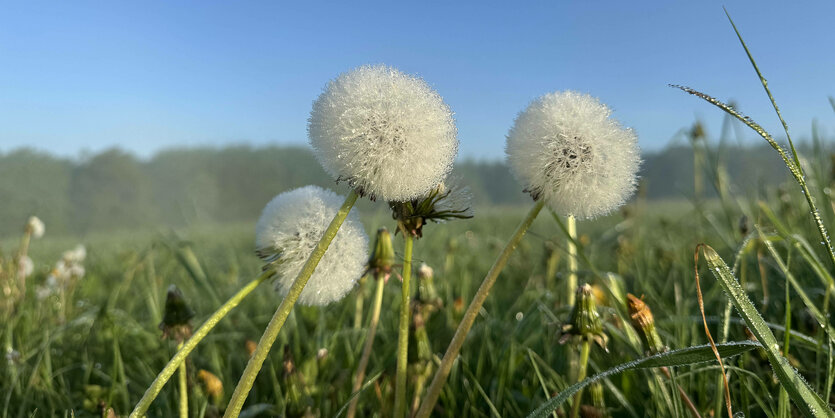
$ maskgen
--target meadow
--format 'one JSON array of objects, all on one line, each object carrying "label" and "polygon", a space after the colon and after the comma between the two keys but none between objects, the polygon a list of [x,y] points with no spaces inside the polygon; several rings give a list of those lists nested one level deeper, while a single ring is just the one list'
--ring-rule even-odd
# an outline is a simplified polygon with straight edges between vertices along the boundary
[{"label": "meadow", "polygon": [[[685,131],[691,146],[692,190],[672,200],[650,199],[651,182],[637,180],[641,156],[635,133],[610,117],[611,109],[594,97],[571,91],[548,92],[533,101],[518,115],[507,136],[507,166],[471,165],[470,170],[492,173],[479,179],[485,191],[494,182],[508,188],[507,168],[522,185],[506,204],[476,204],[449,178],[459,144],[451,110],[425,81],[383,65],[358,67],[331,80],[314,103],[307,129],[314,156],[328,176],[300,176],[303,183],[332,185],[328,175],[350,191],[344,198],[314,185],[286,191],[267,203],[257,223],[246,215],[266,197],[247,198],[247,192],[267,190],[244,157],[233,162],[229,171],[202,168],[205,176],[193,180],[175,160],[189,160],[183,150],[143,165],[117,150],[83,163],[47,161],[63,181],[50,189],[88,192],[45,195],[31,188],[23,201],[48,197],[61,204],[51,209],[65,232],[44,236],[44,223],[36,217],[3,220],[20,225],[21,236],[1,240],[0,317],[5,358],[0,373],[0,416],[200,416],[558,417],[645,416],[831,417],[835,332],[830,321],[835,253],[827,231],[835,220],[835,157],[817,136],[811,146],[796,148],[784,123],[788,148],[737,109],[689,87],[672,86],[706,101],[753,130],[780,157],[784,179],[750,188],[728,175],[735,162],[723,138],[713,147],[699,123]],[[170,219],[177,207],[186,225],[153,226],[153,219]],[[359,284],[367,236],[375,243]],[[268,196],[294,182],[279,176],[263,176],[278,186]],[[782,117],[761,73],[748,54],[781,122]],[[159,194],[175,189],[209,191],[188,196]],[[226,177],[244,179],[247,190],[227,186]],[[216,153],[202,150],[202,161],[226,161]],[[313,158],[297,148],[283,159]],[[299,173],[280,163],[287,178]],[[158,187],[178,179],[174,189]]]},{"label": "meadow", "polygon": [[[87,248],[86,273],[66,300],[54,294],[40,300],[34,288],[43,284],[55,260],[78,243],[76,238],[47,237],[30,243],[35,269],[27,295],[15,313],[4,312],[3,340],[8,353],[2,372],[2,416],[100,416],[110,408],[118,415],[126,415],[175,350],[175,343],[161,338],[160,324],[168,285],[177,285],[196,314],[195,325],[242,285],[258,274],[262,263],[253,255],[252,222],[194,227],[168,232],[130,231],[91,234],[82,241]],[[589,375],[647,355],[626,318],[625,292],[641,296],[653,312],[661,339],[671,350],[706,343],[694,278],[693,252],[697,243],[708,242],[728,261],[739,255],[739,279],[788,350],[790,361],[821,395],[831,386],[830,344],[763,245],[743,240],[756,223],[771,235],[781,257],[788,258],[796,279],[817,307],[828,315],[829,290],[791,244],[795,233],[812,243],[818,242],[807,212],[790,203],[798,196],[782,186],[754,199],[665,201],[635,200],[618,214],[580,225],[580,281],[594,284],[609,341],[608,352],[592,349]],[[498,280],[453,369],[436,409],[436,416],[524,416],[572,383],[569,362],[578,347],[558,342],[571,311],[561,290],[566,273],[565,238],[559,222],[549,213],[539,217]],[[343,411],[351,395],[352,376],[362,347],[373,285],[368,280],[342,301],[323,308],[296,306],[257,381],[241,416],[334,416]],[[426,333],[411,333],[426,340],[410,344],[410,406],[417,381],[444,351],[471,296],[524,209],[479,209],[473,219],[427,226],[415,247],[416,261],[432,266],[439,307],[424,323]],[[248,358],[247,341],[256,341],[281,298],[265,283],[215,328],[188,360],[189,400],[193,416],[218,416]],[[653,369],[624,372],[601,381],[605,412],[613,416],[688,416],[669,381]],[[373,382],[359,394],[359,416],[386,416],[391,407],[396,346],[399,285],[387,285],[380,324],[367,375]],[[726,360],[733,408],[750,416],[778,416],[785,404],[767,361],[757,350]],[[704,416],[715,415],[722,395],[716,361],[675,368],[676,382]],[[702,280],[708,325],[718,334],[727,299],[712,277]],[[177,412],[175,385],[170,381],[148,412],[150,416],[174,416]],[[380,226],[394,227],[385,210],[378,208],[362,217],[370,233]],[[744,323],[732,315],[727,340],[747,340]],[[821,165],[818,191],[827,191],[832,179]],[[3,241],[3,252],[12,253],[18,242],[11,238]],[[365,301],[360,323],[356,321],[359,300]],[[402,252],[402,239],[395,239],[397,254]],[[825,219],[834,218],[828,204]]]}]

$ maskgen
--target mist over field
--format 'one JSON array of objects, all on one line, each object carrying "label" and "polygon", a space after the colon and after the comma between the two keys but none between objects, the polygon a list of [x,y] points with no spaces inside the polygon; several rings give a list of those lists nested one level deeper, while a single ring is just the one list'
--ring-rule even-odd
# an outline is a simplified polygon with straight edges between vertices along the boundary
[{"label": "mist over field", "polygon": [[[337,184],[325,173],[308,148],[291,146],[237,146],[171,149],[157,153],[149,159],[142,159],[117,148],[77,158],[58,157],[39,151],[20,149],[0,155],[0,219],[22,220],[35,213],[49,226],[50,234],[78,234],[111,229],[132,229],[149,226],[160,228],[206,223],[254,221],[267,201],[280,192],[311,183],[345,193],[347,187]],[[778,166],[779,159],[767,145],[741,147],[728,145],[708,152],[707,164],[722,166],[736,192],[749,197],[787,178],[788,171]],[[690,199],[694,193],[693,166],[693,147],[680,145],[645,154],[640,174],[641,196],[651,199]],[[453,178],[470,188],[474,208],[526,205],[531,199],[523,192],[503,161],[479,161],[463,158],[456,164]],[[715,177],[707,168],[704,172],[703,196],[716,196]],[[20,232],[17,222],[0,223],[0,233],[7,235]],[[816,152],[810,145],[799,147],[811,157],[822,159],[828,164],[826,152]],[[365,203],[364,207],[379,209],[384,206]]]}]

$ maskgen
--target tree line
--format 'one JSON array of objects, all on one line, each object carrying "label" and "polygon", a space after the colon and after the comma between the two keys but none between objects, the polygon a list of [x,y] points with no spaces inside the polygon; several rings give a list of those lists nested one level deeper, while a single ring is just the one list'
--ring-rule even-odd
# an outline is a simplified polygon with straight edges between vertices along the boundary
[{"label": "tree line", "polygon": [[[145,160],[117,148],[79,158],[60,157],[26,148],[0,154],[0,232],[3,236],[16,235],[29,215],[36,215],[43,219],[51,233],[81,234],[97,230],[128,229],[150,226],[175,227],[204,222],[254,221],[266,203],[277,193],[307,184],[315,184],[345,193],[344,186],[339,186],[325,173],[307,148],[296,146],[254,146],[238,145],[218,148],[205,147],[164,150]],[[761,146],[742,148],[738,147],[706,154],[702,171],[705,184],[704,197],[714,196],[713,183],[718,167],[735,184],[754,186],[772,185],[785,179],[785,172],[769,168],[777,166],[773,151]],[[641,173],[642,195],[651,198],[673,198],[692,197],[694,192],[693,147],[673,146],[657,152],[645,154]],[[456,164],[454,177],[470,189],[475,207],[520,205],[529,200],[502,161],[463,160]]]}]

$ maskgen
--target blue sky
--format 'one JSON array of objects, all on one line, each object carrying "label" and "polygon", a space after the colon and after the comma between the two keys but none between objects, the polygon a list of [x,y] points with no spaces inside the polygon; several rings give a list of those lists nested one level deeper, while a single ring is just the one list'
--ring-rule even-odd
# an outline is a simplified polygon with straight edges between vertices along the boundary
[{"label": "blue sky", "polygon": [[[295,3],[236,1],[53,2],[23,1],[4,5],[0,25],[0,152],[25,145],[69,156],[116,146],[147,156],[165,147],[196,145],[306,143],[306,121],[311,104],[329,78],[365,63],[386,63],[424,78],[443,95],[457,115],[462,157],[502,158],[505,135],[516,114],[534,97],[553,90],[570,89],[591,93],[610,105],[623,123],[636,129],[643,149],[663,148],[679,129],[701,118],[712,132],[718,131],[722,117],[717,109],[666,86],[668,82],[686,84],[723,99],[736,99],[741,109],[776,134],[782,130],[718,2],[478,2],[371,2]],[[835,116],[827,97],[835,94],[835,32],[830,28],[835,2],[727,2],[727,6],[768,80],[796,139],[809,137],[813,119],[817,118],[824,133],[835,134]]]}]

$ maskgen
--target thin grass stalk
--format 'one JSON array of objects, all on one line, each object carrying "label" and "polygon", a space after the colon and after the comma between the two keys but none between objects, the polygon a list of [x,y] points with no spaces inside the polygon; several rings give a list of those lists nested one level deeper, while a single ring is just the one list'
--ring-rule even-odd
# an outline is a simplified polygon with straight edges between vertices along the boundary
[{"label": "thin grass stalk", "polygon": [[411,290],[410,285],[412,256],[414,239],[411,234],[404,230],[404,238],[405,242],[401,292],[401,301],[400,318],[398,336],[398,345],[395,388],[394,417],[401,418],[405,416],[406,408],[406,387],[408,360],[409,327],[411,315]]},{"label": "thin grass stalk", "polygon": [[[360,361],[358,366],[352,393],[355,393],[361,389],[367,366],[369,362],[377,327],[379,322],[382,301],[384,292],[385,279],[381,277],[376,279],[377,283],[370,322]],[[347,418],[354,418],[359,400],[359,396],[355,396],[351,401],[347,414]]]},{"label": "thin grass stalk", "polygon": [[453,365],[473,324],[491,289],[512,254],[543,207],[545,202],[539,200],[531,209],[518,226],[501,253],[487,274],[466,311],[439,366],[416,415],[417,418],[425,418],[430,416]]},{"label": "thin grass stalk", "polygon": [[[586,378],[588,362],[590,353],[590,343],[587,338],[583,338],[580,355],[579,366],[577,377],[577,382],[581,382]],[[571,412],[571,418],[578,418],[581,404],[582,396],[584,392],[584,388],[581,388],[575,396]]]},{"label": "thin grass stalk", "polygon": [[192,336],[183,345],[154,380],[129,416],[131,418],[139,418],[144,416],[153,401],[158,395],[168,380],[199,343],[216,325],[223,318],[257,287],[275,273],[271,270],[264,272],[241,289],[208,318]]},{"label": "thin grass stalk", "polygon": [[721,109],[745,124],[768,142],[771,147],[777,151],[792,175],[801,187],[802,192],[810,208],[814,221],[829,255],[830,260],[835,266],[835,253],[828,233],[809,189],[796,151],[793,144],[788,136],[788,129],[768,88],[766,79],[761,74],[752,56],[744,43],[740,34],[734,24],[734,29],[739,38],[767,93],[786,131],[792,153],[792,159],[789,158],[785,151],[767,131],[749,117],[745,116],[726,104],[712,97],[688,87],[677,85],[670,85],[696,96]]},{"label": "thin grass stalk", "polygon": [[357,192],[352,190],[346,198],[342,206],[336,214],[296,278],[285,297],[280,304],[263,334],[254,353],[250,359],[244,372],[235,389],[224,416],[226,418],[238,416],[260,370],[275,340],[312,274],[352,208],[358,197]]},{"label": "thin grass stalk", "polygon": [[[181,418],[188,418],[188,403],[187,380],[187,374],[186,363],[185,361],[180,364],[179,369],[179,414]],[[177,347],[178,352],[183,346],[183,342],[180,342]]]},{"label": "thin grass stalk", "polygon": [[569,238],[567,241],[568,263],[568,275],[566,285],[567,305],[572,307],[575,303],[575,295],[577,287],[577,274],[578,266],[577,257],[578,251],[576,243],[577,234],[576,223],[576,218],[572,215],[568,215],[566,220],[567,234]]}]

